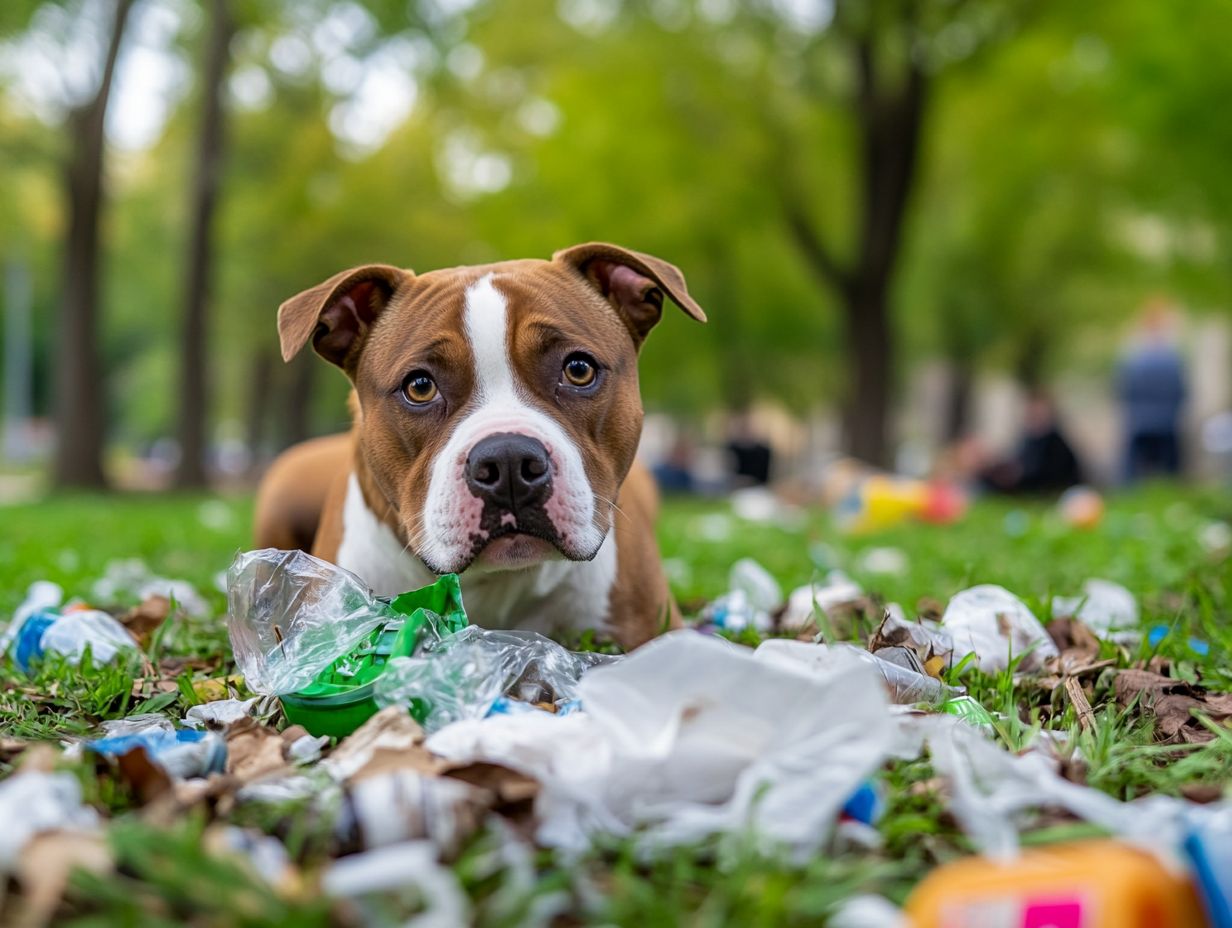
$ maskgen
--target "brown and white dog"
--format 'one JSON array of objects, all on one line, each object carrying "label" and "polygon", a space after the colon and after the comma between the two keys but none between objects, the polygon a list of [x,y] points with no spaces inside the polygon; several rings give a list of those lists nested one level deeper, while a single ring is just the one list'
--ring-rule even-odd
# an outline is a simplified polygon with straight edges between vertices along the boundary
[{"label": "brown and white dog", "polygon": [[391,595],[430,583],[436,573],[463,572],[464,596],[473,621],[486,627],[522,628],[558,635],[593,629],[632,649],[680,620],[663,574],[653,530],[657,498],[649,474],[635,460],[643,418],[636,365],[640,346],[661,316],[665,295],[696,320],[706,321],[678,269],[663,260],[608,244],[588,243],[560,251],[550,260],[521,260],[417,274],[382,264],[346,270],[283,303],[277,316],[283,357],[290,361],[310,340],[318,353],[344,371],[352,382],[352,432],[295,446],[274,462],[257,495],[256,545],[306,549],[359,575],[380,595]]}]

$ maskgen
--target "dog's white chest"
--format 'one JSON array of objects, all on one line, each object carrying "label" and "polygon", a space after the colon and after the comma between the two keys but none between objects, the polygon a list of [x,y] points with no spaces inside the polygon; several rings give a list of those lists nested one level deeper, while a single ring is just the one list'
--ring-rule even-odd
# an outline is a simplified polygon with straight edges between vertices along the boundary
[{"label": "dog's white chest", "polygon": [[[518,628],[553,635],[590,629],[603,630],[608,620],[610,593],[618,571],[615,532],[609,532],[594,559],[588,562],[552,561],[524,570],[488,571],[473,567],[461,575],[463,598],[471,623],[489,628]],[[336,564],[360,576],[379,596],[391,596],[432,583],[436,576],[401,544],[390,527],[376,517],[366,504],[355,474],[350,475],[343,514],[343,531]]]}]

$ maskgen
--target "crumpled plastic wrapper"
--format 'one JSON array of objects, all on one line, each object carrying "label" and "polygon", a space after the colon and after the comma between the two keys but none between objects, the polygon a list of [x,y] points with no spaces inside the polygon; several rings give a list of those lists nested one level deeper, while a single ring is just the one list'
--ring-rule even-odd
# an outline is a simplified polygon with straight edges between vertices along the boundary
[{"label": "crumpled plastic wrapper", "polygon": [[0,875],[12,872],[26,844],[39,833],[50,831],[93,831],[98,828],[99,820],[96,810],[83,804],[81,784],[73,774],[68,772],[49,773],[38,771],[26,771],[12,776],[0,783],[0,853]]},{"label": "crumpled plastic wrapper", "polygon": [[960,592],[949,601],[942,618],[942,627],[953,639],[955,648],[953,659],[957,665],[968,653],[975,653],[977,666],[986,673],[1005,670],[1013,657],[1023,656],[1017,668],[1025,673],[1040,669],[1046,660],[1057,655],[1057,648],[1037,618],[1019,598],[1000,586],[985,583]]},{"label": "crumpled plastic wrapper", "polygon": [[271,887],[286,889],[295,885],[296,871],[282,842],[253,828],[242,828],[232,825],[214,824],[203,835],[203,845],[213,853],[227,854],[236,858]]},{"label": "crumpled plastic wrapper", "polygon": [[408,889],[416,890],[423,903],[423,910],[401,922],[404,928],[453,928],[471,923],[471,906],[455,872],[439,863],[436,845],[426,840],[404,842],[341,858],[329,866],[322,875],[321,884],[324,891],[332,897],[349,900],[358,908],[358,922],[362,924],[387,924],[391,909],[390,896],[404,898]]},{"label": "crumpled plastic wrapper", "polygon": [[1136,645],[1142,638],[1137,601],[1131,592],[1122,585],[1098,578],[1086,580],[1081,596],[1069,597],[1055,596],[1052,601],[1052,616],[1071,616],[1083,622],[1100,638],[1131,646]]},{"label": "crumpled plastic wrapper", "polygon": [[827,614],[836,609],[859,601],[863,595],[862,588],[840,571],[834,570],[829,573],[824,584],[816,584],[799,587],[790,594],[785,608],[779,619],[780,629],[790,632],[797,632],[814,625],[818,612]]},{"label": "crumpled plastic wrapper", "polygon": [[738,632],[751,627],[765,634],[773,627],[773,616],[784,604],[782,589],[775,579],[762,565],[752,558],[743,558],[734,563],[729,572],[729,590],[707,605],[701,614],[701,619],[729,632]]},{"label": "crumpled plastic wrapper", "polygon": [[79,663],[89,648],[95,666],[110,663],[122,651],[137,650],[137,642],[124,626],[106,612],[93,609],[77,609],[61,615],[53,611],[31,611],[19,609],[20,623],[16,617],[0,638],[0,655],[7,653],[24,672],[30,672],[32,661],[48,654],[62,655],[72,664]]},{"label": "crumpled plastic wrapper", "polygon": [[188,615],[198,618],[207,617],[210,613],[209,605],[192,584],[186,581],[167,578],[155,575],[140,558],[109,561],[102,577],[96,581],[92,589],[92,597],[100,604],[106,605],[123,601],[138,603],[153,595],[164,596],[175,601],[176,605]]},{"label": "crumpled plastic wrapper", "polygon": [[388,846],[410,840],[429,839],[448,857],[455,855],[464,841],[479,827],[485,807],[480,792],[468,784],[456,779],[426,776],[410,770],[394,770],[381,774],[362,778],[347,787],[335,831],[340,840],[353,842],[366,849]]},{"label": "crumpled plastic wrapper", "polygon": [[1205,805],[1157,794],[1125,803],[1098,790],[1066,780],[1059,771],[1055,757],[1037,749],[1014,754],[986,738],[977,729],[952,716],[902,716],[900,732],[892,753],[897,757],[914,758],[927,746],[936,775],[948,781],[951,796],[948,807],[963,831],[984,855],[1008,861],[1018,854],[1020,830],[1029,819],[1023,816],[1035,810],[1054,808],[1064,809],[1080,819],[1099,825],[1115,835],[1154,852],[1174,855],[1190,829],[1228,813],[1228,802]]},{"label": "crumpled plastic wrapper", "polygon": [[41,647],[44,652],[62,654],[72,663],[79,662],[88,647],[96,664],[110,663],[120,651],[137,649],[137,643],[125,628],[110,615],[99,610],[79,610],[62,615],[46,629],[41,638]]},{"label": "crumpled plastic wrapper", "polygon": [[770,639],[760,645],[755,653],[764,658],[772,658],[777,661],[797,663],[819,675],[826,676],[852,661],[858,661],[871,667],[878,673],[890,701],[898,704],[938,703],[961,692],[924,673],[898,665],[851,643],[813,644],[785,639]]},{"label": "crumpled plastic wrapper", "polygon": [[381,706],[404,705],[420,699],[428,708],[422,724],[428,733],[457,721],[486,716],[498,698],[507,695],[527,703],[560,706],[574,699],[580,678],[590,668],[620,660],[614,656],[583,652],[572,652],[548,638],[533,632],[489,630],[469,625],[457,633],[426,643],[420,655],[392,659],[375,685],[375,699]]},{"label": "crumpled plastic wrapper", "polygon": [[870,643],[870,650],[874,651],[886,646],[899,646],[910,648],[923,663],[939,658],[942,667],[950,667],[954,650],[953,637],[945,630],[925,621],[913,622],[908,620],[900,605],[891,602],[887,607],[881,624]]},{"label": "crumpled plastic wrapper", "polygon": [[259,696],[244,700],[234,699],[223,699],[197,705],[188,709],[183,720],[185,726],[194,728],[203,726],[224,729],[244,718],[254,715]]},{"label": "crumpled plastic wrapper", "polygon": [[269,548],[239,553],[228,571],[228,628],[233,653],[250,689],[261,694],[287,694],[303,688],[336,659],[352,649],[376,628],[398,616],[387,603],[377,599],[358,576],[300,551],[287,551]]},{"label": "crumpled plastic wrapper", "polygon": [[710,835],[748,830],[770,843],[787,846],[804,858],[826,842],[842,804],[885,758],[895,733],[880,676],[873,668],[840,652],[823,671],[772,651],[754,653],[718,639],[680,630],[656,639],[619,662],[587,673],[577,690],[586,711],[562,717],[541,713],[497,716],[448,726],[428,739],[430,750],[455,761],[489,760],[536,778],[543,785],[536,802],[539,841],[551,846],[583,850],[595,833],[640,834],[645,848],[691,843]]}]

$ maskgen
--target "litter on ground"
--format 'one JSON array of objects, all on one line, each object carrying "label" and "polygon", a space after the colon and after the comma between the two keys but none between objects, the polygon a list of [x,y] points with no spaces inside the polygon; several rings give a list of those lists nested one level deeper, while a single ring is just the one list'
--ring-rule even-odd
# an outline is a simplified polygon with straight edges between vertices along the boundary
[{"label": "litter on ground", "polygon": [[[327,827],[333,861],[317,875],[321,891],[366,920],[394,894],[416,894],[419,925],[460,925],[474,912],[451,864],[480,833],[497,835],[502,855],[527,862],[538,847],[577,857],[625,840],[646,860],[709,841],[737,839],[800,863],[845,848],[876,852],[887,795],[886,771],[897,763],[928,763],[936,797],[979,855],[938,868],[900,907],[875,896],[857,896],[830,911],[838,924],[921,925],[979,924],[991,904],[1027,925],[1045,914],[1065,924],[1133,924],[1140,911],[1168,912],[1168,924],[1228,926],[1232,862],[1232,804],[1156,796],[1124,801],[1083,783],[1071,771],[1081,761],[1063,731],[1040,730],[1013,754],[996,741],[1008,716],[965,693],[964,681],[976,669],[1061,695],[1084,728],[1095,715],[1085,688],[1106,672],[1119,706],[1150,721],[1162,743],[1195,744],[1218,736],[1209,726],[1232,717],[1232,696],[1167,673],[1168,666],[1117,667],[1105,650],[1144,642],[1137,600],[1120,584],[1090,579],[1075,596],[1054,596],[1047,630],[1021,599],[997,585],[976,585],[914,619],[899,605],[880,606],[838,571],[785,597],[773,575],[751,558],[732,565],[728,592],[700,613],[713,632],[780,631],[754,649],[691,629],[672,631],[625,657],[573,650],[533,633],[486,630],[465,612],[458,577],[388,600],[374,597],[356,576],[301,552],[263,550],[239,554],[228,575],[229,632],[241,677],[219,676],[188,689],[213,696],[174,718],[154,709],[103,722],[91,735],[64,740],[61,760],[18,744],[19,770],[0,783],[0,870],[24,885],[20,863],[48,836],[75,836],[82,865],[106,873],[116,862],[97,845],[108,824],[60,761],[93,762],[97,776],[124,785],[151,816],[208,808],[207,852],[235,859],[276,892],[304,891],[298,862],[279,837],[229,822],[231,813],[303,802]],[[126,652],[158,676],[147,649],[173,608],[154,580],[137,585],[145,600],[106,611],[70,601],[52,584],[34,585],[2,638],[7,660],[28,675],[48,659],[122,661]],[[1022,851],[1022,836],[1047,815],[1094,827],[1102,838]],[[95,593],[124,587],[114,570]]]}]

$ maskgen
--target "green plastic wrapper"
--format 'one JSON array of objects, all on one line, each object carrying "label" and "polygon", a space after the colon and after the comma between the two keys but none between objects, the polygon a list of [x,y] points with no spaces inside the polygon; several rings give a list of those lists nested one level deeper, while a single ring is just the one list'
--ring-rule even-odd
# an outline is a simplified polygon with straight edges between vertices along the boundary
[{"label": "green plastic wrapper", "polygon": [[[371,632],[357,647],[336,660],[320,673],[310,685],[280,698],[288,721],[301,725],[313,735],[341,737],[350,734],[377,712],[380,707],[374,698],[375,684],[392,658],[412,656],[425,639],[440,639],[459,631],[469,623],[462,602],[459,580],[456,574],[445,574],[430,586],[400,594],[390,602],[391,609],[400,616]],[[421,723],[431,707],[421,700],[412,700],[409,707],[412,715]]]}]

